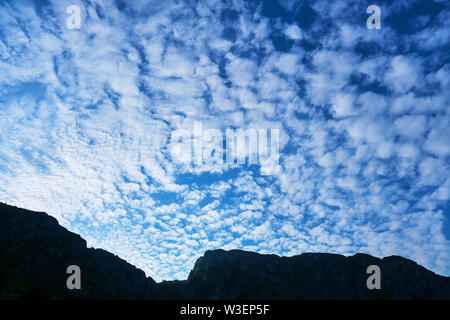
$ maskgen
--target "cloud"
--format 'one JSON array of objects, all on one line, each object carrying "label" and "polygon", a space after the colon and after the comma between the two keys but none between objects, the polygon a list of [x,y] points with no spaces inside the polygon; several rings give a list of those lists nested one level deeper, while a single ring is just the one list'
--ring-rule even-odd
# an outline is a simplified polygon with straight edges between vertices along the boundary
[{"label": "cloud", "polygon": [[397,134],[406,138],[410,138],[412,139],[420,137],[424,135],[426,128],[426,118],[422,114],[418,116],[404,116],[398,119],[394,122],[395,130]]},{"label": "cloud", "polygon": [[289,25],[284,31],[287,36],[291,39],[296,40],[300,40],[303,38],[301,29],[296,25],[294,23],[293,25]]},{"label": "cloud", "polygon": [[[441,274],[450,274],[448,217],[449,175],[449,65],[445,59],[445,32],[448,10],[438,7],[412,28],[397,14],[415,8],[406,1],[381,7],[386,16],[381,30],[368,30],[360,18],[366,9],[361,2],[321,1],[299,8],[294,2],[282,1],[282,7],[292,13],[279,14],[240,0],[232,3],[199,1],[195,3],[140,1],[119,4],[92,0],[78,4],[82,13],[81,30],[66,29],[68,0],[43,3],[4,2],[0,6],[0,150],[0,200],[29,209],[45,211],[57,218],[63,225],[87,238],[88,245],[108,249],[138,266],[155,279],[184,279],[196,260],[208,248],[236,248],[287,255],[321,251],[349,254],[364,252],[380,256],[394,254],[406,256]],[[278,129],[280,133],[280,162],[271,175],[261,176],[261,166],[226,164],[220,166],[177,163],[172,157],[169,141],[174,130],[192,131],[197,120],[224,133],[226,129]],[[301,11],[310,10],[312,19],[302,17]],[[420,13],[409,12],[414,19]]]},{"label": "cloud", "polygon": [[421,73],[420,66],[420,62],[414,62],[413,59],[400,55],[392,58],[390,63],[391,65],[388,71],[385,76],[385,80],[389,86],[393,88],[398,92],[402,93],[406,92],[415,86],[419,81]]},{"label": "cloud", "polygon": [[423,159],[419,166],[420,177],[419,184],[428,186],[429,185],[433,186],[434,185],[439,185],[443,179],[442,175],[440,173],[446,171],[445,165],[440,160],[433,158],[430,157]]}]

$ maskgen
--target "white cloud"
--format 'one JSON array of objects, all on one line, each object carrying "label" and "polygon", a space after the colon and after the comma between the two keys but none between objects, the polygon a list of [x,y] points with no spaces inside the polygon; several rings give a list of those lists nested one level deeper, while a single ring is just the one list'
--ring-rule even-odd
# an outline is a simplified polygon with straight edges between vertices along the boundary
[{"label": "white cloud", "polygon": [[427,186],[432,186],[440,184],[443,179],[442,172],[446,172],[446,168],[444,164],[439,160],[434,158],[428,157],[421,161],[419,165],[419,169],[420,177],[419,184]]},{"label": "white cloud", "polygon": [[303,38],[301,29],[295,24],[292,24],[287,27],[284,32],[290,39],[296,40],[300,40]]},{"label": "white cloud", "polygon": [[394,125],[396,133],[401,136],[412,139],[417,138],[423,136],[426,129],[426,120],[425,116],[403,116],[395,121]]},{"label": "white cloud", "polygon": [[421,74],[420,63],[409,58],[401,55],[392,58],[390,62],[390,68],[385,76],[385,80],[389,86],[391,88],[400,93],[407,92],[419,83]]},{"label": "white cloud", "polygon": [[349,94],[345,94],[337,93],[334,98],[334,102],[332,108],[334,113],[338,118],[343,117],[351,116],[356,114],[356,112],[353,107],[354,101],[353,95]]}]

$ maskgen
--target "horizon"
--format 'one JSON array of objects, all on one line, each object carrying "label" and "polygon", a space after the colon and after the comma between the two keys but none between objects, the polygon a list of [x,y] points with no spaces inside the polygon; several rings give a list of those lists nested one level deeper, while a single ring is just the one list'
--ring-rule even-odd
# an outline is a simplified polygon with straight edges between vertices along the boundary
[{"label": "horizon", "polygon": [[[301,256],[305,254],[312,254],[338,256],[342,256],[346,258],[350,258],[358,255],[362,255],[367,256],[381,260],[389,258],[399,258],[407,260],[416,264],[421,267],[424,267],[412,260],[401,256],[396,255],[392,255],[381,257],[375,256],[362,252],[357,252],[352,254],[346,255],[339,254],[330,252],[310,252],[308,251],[299,253],[295,255],[289,256],[283,255],[279,255],[272,253],[261,253],[239,249],[226,249],[219,248],[215,249],[209,249],[203,252],[203,254],[199,255],[196,260],[196,264],[200,258],[204,258],[207,253],[223,252],[227,253],[238,252],[248,254],[252,254],[264,256],[272,256],[278,258],[288,258],[292,257]],[[13,206],[0,202],[0,205],[11,207],[19,210],[23,210],[35,214],[44,214],[49,217],[54,218],[50,215],[44,212],[38,212],[29,210],[25,208],[20,208]],[[140,269],[132,264],[132,263],[117,255],[114,256],[119,259],[124,261],[131,266],[136,268],[144,272],[146,277],[152,279],[145,271]],[[184,279],[174,279],[168,280],[164,279],[160,279],[160,281],[156,281],[156,283],[160,283],[174,281],[185,281],[189,278],[187,277]],[[62,226],[58,222],[58,226],[64,228],[67,232],[72,233],[78,236],[79,235],[69,230]],[[89,247],[87,244],[86,249],[98,249],[105,250],[102,248]],[[449,276],[441,275],[425,268],[425,270],[430,271],[440,276],[450,278]],[[191,273],[194,269],[194,267],[188,272]],[[82,238],[82,236],[81,239],[86,240]]]}]

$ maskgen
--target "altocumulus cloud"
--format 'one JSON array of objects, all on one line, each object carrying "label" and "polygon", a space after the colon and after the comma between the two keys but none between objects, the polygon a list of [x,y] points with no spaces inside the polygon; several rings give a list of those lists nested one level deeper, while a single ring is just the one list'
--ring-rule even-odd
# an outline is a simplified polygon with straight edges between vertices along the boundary
[{"label": "altocumulus cloud", "polygon": [[[360,1],[101,1],[1,1],[0,11],[0,201],[53,215],[65,226],[86,238],[89,246],[106,248],[134,264],[156,279],[185,279],[196,258],[209,248],[235,248],[287,255],[319,251],[349,254],[364,252],[378,256],[397,255],[408,257],[440,274],[450,275],[450,120],[449,7],[442,1],[397,1],[393,4],[381,1],[382,29],[366,29],[366,5]],[[220,166],[180,164],[171,159],[170,134],[179,129],[191,130],[195,121],[201,121],[205,128],[280,129],[280,169],[272,175],[261,176],[258,166],[230,164]],[[76,4],[81,10],[81,29],[68,30],[66,8]]]}]

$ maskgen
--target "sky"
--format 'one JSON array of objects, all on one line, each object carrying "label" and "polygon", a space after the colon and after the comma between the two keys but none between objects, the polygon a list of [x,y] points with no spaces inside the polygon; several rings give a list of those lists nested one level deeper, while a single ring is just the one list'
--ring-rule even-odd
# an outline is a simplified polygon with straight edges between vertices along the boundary
[{"label": "sky", "polygon": [[[308,252],[324,252],[352,255],[360,251],[377,256],[402,255],[439,274],[450,276],[450,7],[447,1],[294,1],[290,0],[250,1],[134,1],[90,0],[0,1],[0,201],[31,210],[44,211],[58,219],[60,224],[86,239],[89,247],[103,248],[136,265],[157,281],[186,278],[196,260],[208,249],[239,249],[290,256]],[[174,132],[194,132],[195,123],[201,123],[204,130],[257,130],[278,132],[279,159],[267,168],[267,163],[240,163],[180,162],[173,150],[181,140],[172,139]],[[366,8],[374,4],[380,7],[381,29],[368,29]],[[72,5],[80,9],[80,20],[73,19]],[[197,151],[191,143],[185,150]],[[203,135],[203,148],[209,147]]]}]

